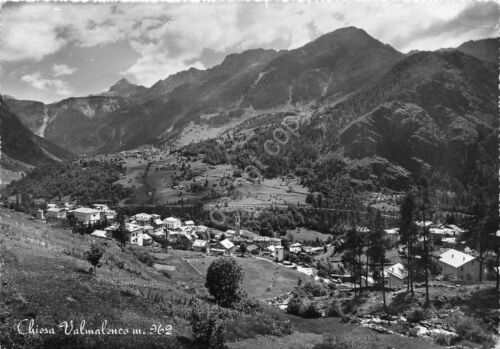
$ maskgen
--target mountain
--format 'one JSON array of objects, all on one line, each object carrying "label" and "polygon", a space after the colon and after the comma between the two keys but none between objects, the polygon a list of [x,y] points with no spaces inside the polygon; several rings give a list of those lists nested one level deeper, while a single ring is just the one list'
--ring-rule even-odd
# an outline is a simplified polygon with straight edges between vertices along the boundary
[{"label": "mountain", "polygon": [[[401,189],[408,183],[409,177],[439,171],[454,178],[461,183],[468,183],[480,168],[493,174],[498,161],[498,147],[496,133],[498,126],[498,107],[496,102],[497,66],[455,50],[444,52],[420,52],[406,57],[395,65],[371,87],[358,92],[346,100],[330,108],[313,120],[309,127],[316,128],[322,124],[330,133],[330,137],[339,139],[329,150],[342,152],[351,161],[351,173],[355,178],[366,180],[369,173],[376,173],[386,177],[385,182]],[[384,170],[387,165],[393,166],[389,172]],[[394,171],[395,167],[403,170]]]},{"label": "mountain", "polygon": [[499,52],[499,38],[491,38],[487,39],[473,41],[469,41],[462,44],[456,49],[462,52],[473,56],[477,58],[491,63],[498,64]]},{"label": "mountain", "polygon": [[[101,141],[94,133],[96,127],[104,123],[104,119],[112,112],[132,104],[132,100],[116,95],[93,95],[95,96],[69,98],[52,104],[44,104],[40,102],[20,100],[9,98],[5,100],[9,107],[32,132],[74,153],[84,153],[93,152],[98,146]],[[123,88],[119,91],[125,92],[124,84],[120,84],[113,91]]]},{"label": "mountain", "polygon": [[23,125],[19,119],[8,107],[4,99],[0,96],[0,133],[2,144],[2,155],[14,160],[30,165],[37,166],[57,161],[68,160],[75,157],[73,154],[32,133],[27,127]]},{"label": "mountain", "polygon": [[122,78],[109,88],[109,90],[102,95],[111,96],[118,96],[126,98],[137,98],[147,92],[149,89],[141,85],[137,85],[132,83],[126,79]]},{"label": "mountain", "polygon": [[[24,122],[48,139],[79,154],[110,152],[149,143],[160,143],[175,139],[189,125],[217,124],[222,125],[251,116],[253,112],[277,108],[301,108],[326,98],[337,99],[373,82],[404,56],[391,47],[376,40],[360,29],[349,27],[329,33],[298,49],[287,51],[256,49],[226,56],[222,63],[207,70],[192,69],[178,73],[158,82],[148,89],[132,84],[122,78],[103,95],[69,99],[47,106],[47,117],[36,103],[13,102],[12,108],[23,118]],[[99,113],[94,98],[101,98],[99,104],[105,115],[93,117]]]}]

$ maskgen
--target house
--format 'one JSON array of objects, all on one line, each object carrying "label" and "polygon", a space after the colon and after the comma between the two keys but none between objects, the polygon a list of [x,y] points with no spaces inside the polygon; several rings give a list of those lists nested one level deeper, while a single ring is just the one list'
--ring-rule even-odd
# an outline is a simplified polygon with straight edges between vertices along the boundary
[{"label": "house", "polygon": [[251,253],[255,250],[258,250],[259,249],[257,245],[253,244],[252,244],[248,246],[247,247],[247,252]]},{"label": "house", "polygon": [[46,218],[49,219],[66,219],[66,210],[62,208],[58,208],[56,207],[54,208],[48,208],[46,214]]},{"label": "house", "polygon": [[36,219],[43,220],[45,219],[45,215],[43,210],[39,209],[40,210],[37,210],[35,217],[36,215]]},{"label": "house", "polygon": [[394,288],[398,288],[403,286],[407,284],[408,272],[402,263],[397,263],[389,267],[384,270],[384,276],[387,287]]},{"label": "house", "polygon": [[145,246],[151,244],[153,241],[150,235],[144,233],[142,227],[137,225],[128,223],[126,226],[127,231],[130,233],[130,240],[129,240],[131,244],[135,244],[141,246]]},{"label": "house", "polygon": [[151,219],[152,221],[151,215],[144,213],[140,213],[133,216],[133,218],[137,223],[138,225],[143,226],[147,226],[151,224]]},{"label": "house", "polygon": [[294,254],[300,253],[302,249],[302,245],[301,244],[297,242],[298,243],[294,243],[289,246],[289,252],[292,253],[296,253]]},{"label": "house", "polygon": [[161,219],[157,218],[153,220],[153,225],[157,228],[162,228],[164,227],[164,223]]},{"label": "house", "polygon": [[92,224],[97,222],[100,221],[100,211],[90,208],[89,208],[84,207],[73,210],[72,212],[74,215],[77,221],[86,224]]},{"label": "house", "polygon": [[385,229],[384,232],[384,238],[388,240],[391,243],[389,244],[395,245],[398,243],[399,239],[399,228],[393,228],[391,229]]},{"label": "house", "polygon": [[95,209],[101,213],[101,218],[102,220],[106,219],[106,220],[110,221],[115,219],[117,214],[116,211],[112,210],[105,204],[95,204],[93,205],[94,209]]},{"label": "house", "polygon": [[475,257],[466,253],[453,249],[449,249],[449,250],[440,255],[438,262],[442,269],[442,274],[446,277],[456,280],[461,280],[471,282],[475,282],[479,281],[479,272],[480,264]]},{"label": "house", "polygon": [[234,252],[235,246],[232,242],[227,239],[220,241],[216,244],[216,247],[211,249],[211,251],[216,253],[217,254],[221,254],[225,256],[232,256]]},{"label": "house", "polygon": [[92,236],[101,238],[110,239],[112,236],[112,232],[108,230],[96,230],[90,235]]},{"label": "house", "polygon": [[206,240],[204,240],[198,239],[194,241],[192,247],[193,251],[198,252],[209,252],[209,246]]},{"label": "house", "polygon": [[185,220],[185,225],[188,226],[194,226],[194,221],[190,220],[186,221]]},{"label": "house", "polygon": [[283,246],[273,246],[275,250],[273,255],[274,255],[275,259],[276,258],[278,262],[283,262],[284,258],[284,250]]},{"label": "house", "polygon": [[166,233],[164,232],[163,228],[158,228],[156,229],[150,234],[158,238],[164,238],[166,237]]},{"label": "house", "polygon": [[169,217],[165,219],[164,218],[163,223],[164,223],[166,228],[169,229],[177,229],[181,227],[181,220],[177,218],[173,217]]}]

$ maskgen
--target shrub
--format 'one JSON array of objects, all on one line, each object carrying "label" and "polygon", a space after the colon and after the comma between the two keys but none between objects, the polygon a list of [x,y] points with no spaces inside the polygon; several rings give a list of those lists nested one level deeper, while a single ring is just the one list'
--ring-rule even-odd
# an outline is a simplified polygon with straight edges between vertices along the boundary
[{"label": "shrub", "polygon": [[292,298],[288,303],[287,309],[287,313],[294,315],[301,316],[301,315],[303,312],[303,303],[301,299],[297,297],[296,298]]},{"label": "shrub", "polygon": [[153,266],[155,260],[153,256],[146,252],[141,252],[136,255],[139,261],[151,267]]},{"label": "shrub", "polygon": [[86,252],[84,254],[85,259],[91,264],[91,272],[95,272],[96,268],[101,266],[101,264],[100,260],[102,257],[104,253],[104,249],[96,242],[91,242],[91,244],[90,249]]},{"label": "shrub", "polygon": [[231,306],[241,299],[240,285],[241,285],[243,278],[243,272],[241,267],[234,259],[228,258],[220,258],[212,262],[207,271],[206,279],[206,283],[205,285],[218,304],[226,307]]},{"label": "shrub", "polygon": [[454,327],[456,332],[460,337],[460,338],[470,340],[476,343],[483,343],[492,341],[491,336],[484,331],[481,324],[479,320],[469,316],[463,315],[454,314],[449,320],[449,324]]},{"label": "shrub", "polygon": [[324,296],[328,294],[328,290],[327,289],[323,284],[312,282],[306,282],[302,287],[303,291],[308,294],[314,296],[312,297],[317,297]]},{"label": "shrub", "polygon": [[309,302],[309,304],[308,305],[304,307],[303,313],[301,315],[302,317],[307,318],[316,318],[321,317],[321,313],[319,308],[316,302]]},{"label": "shrub", "polygon": [[424,311],[420,308],[418,308],[411,311],[406,316],[408,321],[413,323],[417,323],[425,319],[425,315]]},{"label": "shrub", "polygon": [[225,348],[226,336],[226,329],[219,310],[215,307],[207,305],[206,303],[196,302],[192,307],[188,319],[196,342],[197,342],[205,348]]},{"label": "shrub", "polygon": [[326,310],[326,316],[329,317],[339,317],[342,315],[341,312],[340,308],[336,301],[332,301],[328,306]]}]

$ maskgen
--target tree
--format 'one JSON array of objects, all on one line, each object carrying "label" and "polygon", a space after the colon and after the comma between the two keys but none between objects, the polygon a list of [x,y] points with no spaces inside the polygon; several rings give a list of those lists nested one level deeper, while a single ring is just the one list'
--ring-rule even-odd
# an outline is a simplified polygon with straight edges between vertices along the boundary
[{"label": "tree", "polygon": [[384,265],[386,261],[385,255],[384,230],[383,232],[384,222],[381,214],[378,209],[372,222],[371,233],[369,239],[369,246],[367,250],[367,258],[370,258],[377,272],[376,274],[379,275],[379,279],[381,279],[382,283],[383,302],[384,310],[386,310],[385,280],[384,275]]},{"label": "tree", "polygon": [[91,265],[90,273],[95,272],[96,268],[101,266],[100,260],[102,257],[104,253],[104,249],[96,242],[91,242],[91,244],[89,250],[84,253],[84,257]]},{"label": "tree", "polygon": [[422,232],[424,248],[422,259],[425,274],[426,304],[428,306],[430,302],[429,297],[429,288],[428,284],[429,280],[429,246],[428,242],[429,228],[425,224],[427,211],[430,205],[428,191],[429,193],[428,182],[425,177],[420,177],[419,184],[421,192],[421,206],[422,228]]},{"label": "tree", "polygon": [[128,240],[128,233],[126,229],[125,220],[125,218],[121,212],[117,214],[116,221],[118,225],[117,229],[113,232],[113,237],[116,239],[120,246],[120,249],[123,251],[124,246]]},{"label": "tree", "polygon": [[243,271],[241,266],[232,258],[220,258],[211,263],[207,271],[205,286],[208,288],[209,292],[221,306],[228,307],[232,306],[235,302],[239,301],[242,295],[240,289],[243,278]]},{"label": "tree", "polygon": [[247,252],[247,247],[246,243],[241,243],[240,246],[240,252],[243,253],[243,254]]},{"label": "tree", "polygon": [[413,261],[414,257],[414,248],[416,243],[418,242],[417,237],[417,227],[414,222],[416,205],[412,194],[409,191],[404,198],[400,208],[400,215],[399,232],[401,243],[406,244],[407,250],[407,268],[409,273],[408,278],[407,290],[414,294],[413,281],[414,283],[414,265]]}]

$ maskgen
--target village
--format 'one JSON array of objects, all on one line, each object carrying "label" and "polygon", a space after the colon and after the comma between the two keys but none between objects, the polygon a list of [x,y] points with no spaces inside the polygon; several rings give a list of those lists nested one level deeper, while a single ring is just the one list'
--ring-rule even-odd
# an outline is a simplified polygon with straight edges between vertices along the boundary
[{"label": "village", "polygon": [[[343,245],[346,240],[342,237],[310,240],[297,238],[300,234],[277,237],[262,236],[240,226],[239,214],[237,213],[234,228],[224,231],[197,224],[192,220],[183,221],[175,217],[162,217],[157,214],[138,213],[130,217],[125,217],[122,223],[128,244],[142,247],[146,249],[161,247],[167,252],[173,249],[198,252],[210,256],[243,257],[248,256],[267,259],[310,276],[325,283],[334,283],[346,288],[356,288],[354,274],[342,263]],[[433,279],[451,283],[475,284],[479,282],[481,265],[486,279],[494,280],[499,271],[495,264],[496,256],[492,253],[483,255],[484,261],[480,264],[477,251],[465,244],[461,237],[466,231],[455,224],[437,224],[430,221],[420,222],[415,225],[428,228],[433,259],[439,267]],[[94,239],[113,239],[116,231],[120,229],[120,222],[117,222],[117,212],[104,204],[95,204],[91,207],[75,207],[69,204],[60,205],[48,204],[46,210],[39,209],[36,213],[36,219],[49,222],[60,221],[72,221],[71,225],[82,228]],[[384,280],[386,287],[396,290],[407,287],[409,274],[407,267],[407,253],[405,244],[400,244],[399,228],[384,229],[387,262],[384,268]],[[377,285],[372,271],[361,276],[366,287],[371,287]],[[370,233],[367,227],[356,227],[359,232]]]}]

